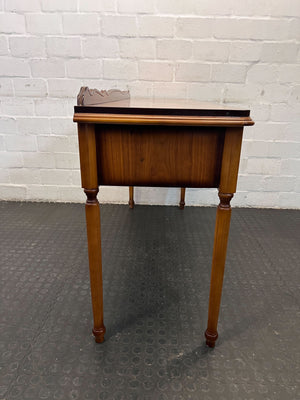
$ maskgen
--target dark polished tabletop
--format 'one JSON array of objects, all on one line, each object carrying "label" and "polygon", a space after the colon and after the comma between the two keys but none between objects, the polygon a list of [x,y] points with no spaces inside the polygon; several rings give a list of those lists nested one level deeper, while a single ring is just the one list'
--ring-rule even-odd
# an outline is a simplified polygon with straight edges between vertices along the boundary
[{"label": "dark polished tabletop", "polygon": [[75,106],[74,109],[75,113],[103,113],[116,114],[167,115],[201,116],[247,117],[250,115],[250,111],[246,108],[232,107],[217,103],[201,102],[193,100],[175,99],[163,99],[159,98],[155,99],[149,98],[131,98],[129,99],[104,103],[96,105],[82,106],[84,105]]}]

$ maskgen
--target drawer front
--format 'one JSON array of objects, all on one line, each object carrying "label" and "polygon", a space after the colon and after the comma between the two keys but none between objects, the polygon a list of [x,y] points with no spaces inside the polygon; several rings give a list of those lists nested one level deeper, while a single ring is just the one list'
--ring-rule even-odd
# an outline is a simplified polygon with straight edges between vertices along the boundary
[{"label": "drawer front", "polygon": [[97,164],[99,185],[133,186],[159,186],[190,187],[218,187],[220,179],[220,172],[225,129],[216,127],[176,127],[158,126],[96,125]]}]

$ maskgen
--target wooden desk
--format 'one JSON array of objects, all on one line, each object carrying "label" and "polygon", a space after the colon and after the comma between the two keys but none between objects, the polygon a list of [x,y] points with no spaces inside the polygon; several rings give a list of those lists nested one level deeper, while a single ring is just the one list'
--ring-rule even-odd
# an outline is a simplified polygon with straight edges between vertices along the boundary
[{"label": "wooden desk", "polygon": [[99,185],[152,186],[212,188],[218,188],[220,201],[217,211],[215,231],[207,328],[205,334],[207,346],[214,347],[218,336],[217,329],[231,212],[230,202],[236,189],[243,130],[244,126],[254,125],[247,110],[237,110],[200,104],[196,102],[179,101],[173,102],[166,100],[154,102],[150,100],[132,99],[130,101],[109,103],[98,106],[75,106],[74,122],[78,122],[78,131],[82,186],[87,197],[86,206],[86,218],[91,289],[94,323],[93,333],[97,342],[102,342],[104,338],[102,274],[100,225],[100,210],[97,198]]}]

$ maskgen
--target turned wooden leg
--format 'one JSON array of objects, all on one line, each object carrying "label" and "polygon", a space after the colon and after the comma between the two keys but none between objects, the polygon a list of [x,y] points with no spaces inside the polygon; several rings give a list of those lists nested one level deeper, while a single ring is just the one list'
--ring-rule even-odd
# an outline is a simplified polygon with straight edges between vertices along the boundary
[{"label": "turned wooden leg", "polygon": [[129,203],[128,203],[130,208],[133,209],[134,207],[134,188],[133,186],[129,186]]},{"label": "turned wooden leg", "polygon": [[185,194],[186,188],[181,188],[181,195],[180,200],[179,207],[181,210],[184,209],[185,203]]},{"label": "turned wooden leg", "polygon": [[87,196],[86,207],[85,206],[86,214],[87,235],[88,245],[90,280],[94,324],[93,333],[95,337],[95,341],[98,343],[104,342],[104,335],[106,330],[103,321],[103,293],[102,270],[101,243],[100,216],[100,210],[99,203],[97,199],[98,188],[96,189],[84,189]]},{"label": "turned wooden leg", "polygon": [[217,209],[214,242],[211,276],[208,321],[207,329],[205,333],[206,343],[209,347],[214,347],[218,336],[217,328],[218,320],[221,298],[226,255],[228,237],[229,233],[231,213],[231,209],[230,202],[234,194],[229,193],[227,194],[219,192],[220,203]]}]

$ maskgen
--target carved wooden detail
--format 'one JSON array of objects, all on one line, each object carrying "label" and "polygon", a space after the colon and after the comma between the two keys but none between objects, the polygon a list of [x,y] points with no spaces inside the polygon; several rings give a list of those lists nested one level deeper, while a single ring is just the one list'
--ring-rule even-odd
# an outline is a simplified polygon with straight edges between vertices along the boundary
[{"label": "carved wooden detail", "polygon": [[219,208],[222,209],[229,209],[231,208],[230,203],[231,199],[233,198],[233,194],[231,193],[223,193],[219,192],[218,195],[220,199]]},{"label": "carved wooden detail", "polygon": [[129,91],[122,91],[117,89],[105,90],[89,89],[87,86],[81,87],[81,88],[77,97],[77,105],[85,106],[102,104],[105,103],[119,101],[129,99],[130,95]]},{"label": "carved wooden detail", "polygon": [[98,188],[96,189],[84,189],[84,191],[87,197],[86,203],[89,204],[98,204],[97,195],[99,191],[99,190]]}]

